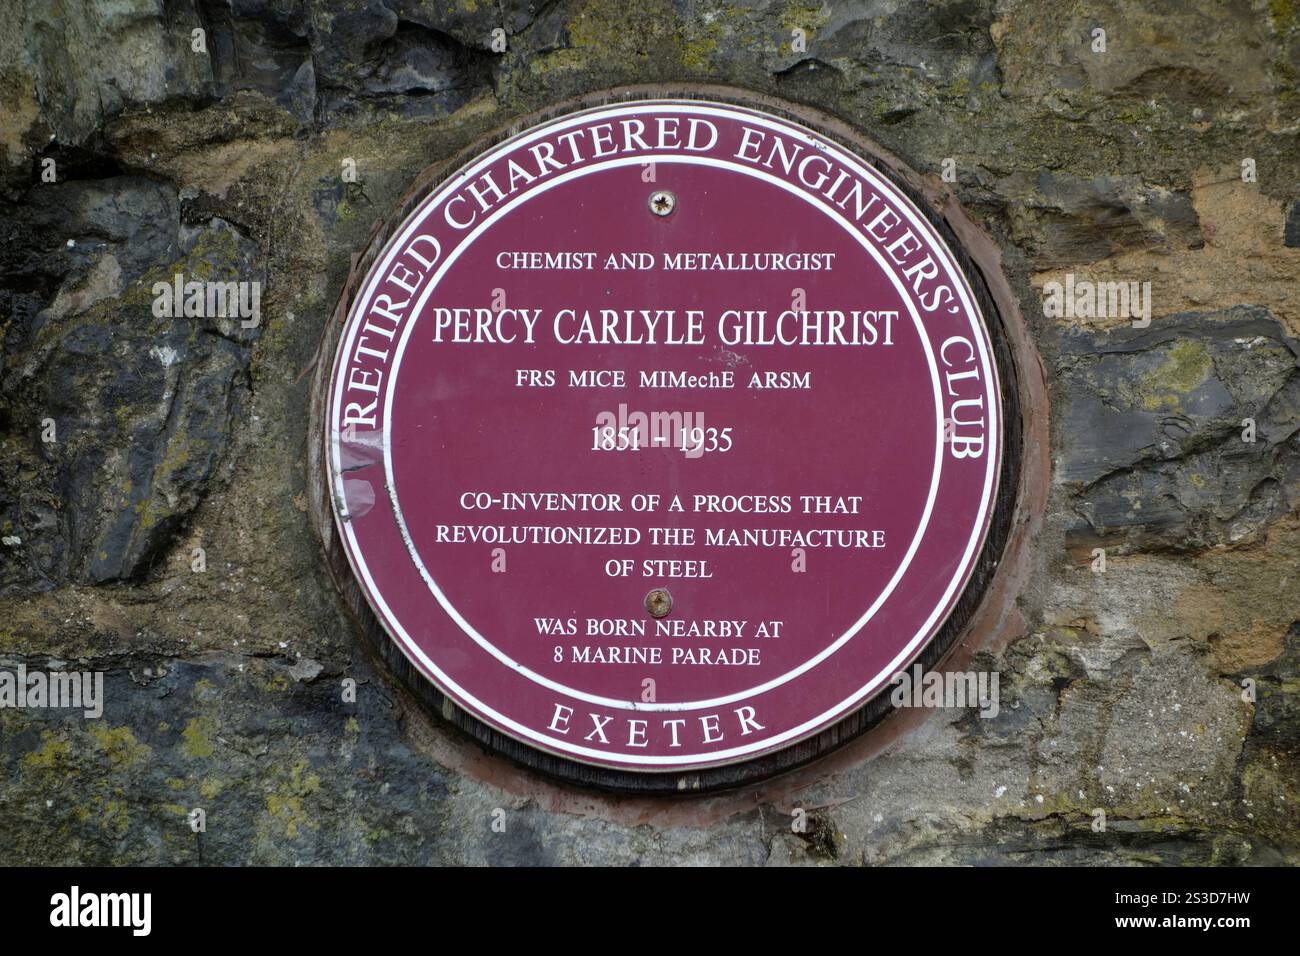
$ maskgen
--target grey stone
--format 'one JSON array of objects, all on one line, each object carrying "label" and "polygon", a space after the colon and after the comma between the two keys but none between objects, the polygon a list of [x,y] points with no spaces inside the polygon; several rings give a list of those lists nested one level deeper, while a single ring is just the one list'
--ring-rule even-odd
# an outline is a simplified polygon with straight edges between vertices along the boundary
[{"label": "grey stone", "polygon": [[464,29],[459,37],[449,30],[448,14],[455,12],[439,5],[439,15],[432,15],[417,3],[406,7],[373,3],[365,6],[327,11],[326,4],[314,11],[313,53],[317,82],[325,98],[324,108],[331,113],[355,111],[358,99],[378,99],[399,105],[407,113],[451,112],[487,86],[492,56],[484,50],[492,29],[502,24],[489,8],[483,8],[476,19],[493,25],[467,40]]},{"label": "grey stone", "polygon": [[311,121],[316,100],[315,74],[310,39],[310,22],[307,5],[299,3],[284,5],[253,0],[236,0],[232,3],[210,2],[200,6],[210,33],[209,47],[216,96],[224,97],[237,90],[254,90],[262,93],[305,122]]},{"label": "grey stone", "polygon": [[[1060,476],[1072,493],[1074,509],[1081,519],[1072,532],[1080,540],[1119,543],[1138,548],[1195,549],[1253,539],[1300,500],[1300,375],[1297,371],[1297,345],[1265,309],[1241,307],[1222,315],[1184,315],[1155,320],[1149,329],[1122,328],[1100,333],[1075,329],[1064,338],[1061,377],[1066,396]],[[1245,419],[1255,420],[1255,442],[1243,441]]]},{"label": "grey stone", "polygon": [[[17,226],[34,240],[13,258],[10,276],[43,276],[44,295],[29,292],[6,332],[3,406],[26,438],[1,479],[7,521],[26,531],[27,546],[0,564],[0,587],[49,586],[72,579],[96,583],[137,576],[149,569],[205,494],[222,461],[233,423],[247,399],[249,346],[260,334],[237,317],[157,318],[153,313],[152,281],[170,282],[177,272],[187,280],[260,281],[257,246],[216,217],[201,227],[179,227],[176,194],[148,180],[124,179],[44,187],[51,201],[25,204],[30,216]],[[104,262],[114,263],[115,287],[86,290]],[[57,439],[52,445],[38,439],[46,419],[54,422]]]},{"label": "grey stone", "polygon": [[294,663],[289,669],[290,676],[299,681],[306,682],[312,681],[323,671],[324,667],[320,662],[310,658],[305,658]]},{"label": "grey stone", "polygon": [[200,100],[213,93],[211,66],[207,55],[192,50],[192,31],[203,25],[189,0],[129,0],[108,5],[89,0],[64,0],[58,3],[29,2],[25,6],[22,27],[35,73],[36,92],[46,109],[44,114],[60,140],[72,144],[85,143],[105,120],[130,107],[175,99]]}]

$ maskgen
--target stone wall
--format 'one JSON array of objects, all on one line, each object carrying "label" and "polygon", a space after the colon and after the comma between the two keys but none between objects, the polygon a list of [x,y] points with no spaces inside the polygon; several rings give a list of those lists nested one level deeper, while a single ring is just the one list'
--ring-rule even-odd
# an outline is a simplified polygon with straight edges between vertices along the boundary
[{"label": "stone wall", "polygon": [[[64,710],[0,709],[0,863],[1284,863],[1300,854],[1300,141],[1300,8],[1289,0],[1186,0],[1158,13],[1133,0],[777,3],[704,0],[419,1],[415,0],[0,0],[0,665],[105,671],[107,705],[97,721]],[[955,195],[995,241],[1042,362],[1051,404],[1051,488],[1006,638],[977,659],[1001,673],[1002,713],[939,712],[851,745],[819,766],[744,792],[666,801],[612,798],[548,783],[492,757],[417,707],[367,654],[323,570],[304,495],[310,368],[351,258],[421,170],[517,117],[584,92],[647,82],[727,83],[836,114],[939,184],[944,158],[955,160]],[[151,286],[178,273],[262,282],[261,322],[156,318]],[[1065,278],[1151,282],[1151,323],[1052,314],[1040,290]],[[807,833],[790,832],[793,807],[812,812]],[[201,806],[207,830],[193,833],[186,814]],[[344,678],[358,681],[356,703],[341,699]],[[357,183],[340,177],[344,158],[356,161]]]}]

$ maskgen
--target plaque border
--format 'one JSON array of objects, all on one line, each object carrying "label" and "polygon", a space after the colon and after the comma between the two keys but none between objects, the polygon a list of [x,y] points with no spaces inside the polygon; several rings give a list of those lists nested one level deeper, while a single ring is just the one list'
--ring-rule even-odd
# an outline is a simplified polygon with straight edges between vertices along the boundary
[{"label": "plaque border", "polygon": [[[387,218],[375,223],[362,250],[352,255],[349,271],[316,353],[307,442],[307,497],[329,575],[362,634],[370,656],[428,711],[491,752],[556,780],[617,792],[647,794],[697,793],[737,787],[802,767],[886,723],[893,709],[882,691],[823,730],[774,751],[706,768],[615,768],[564,757],[523,742],[483,722],[448,698],[414,665],[376,617],[353,571],[335,523],[326,460],[328,398],[334,355],[352,303],[384,245],[431,192],[470,161],[532,126],[595,108],[630,104],[641,100],[692,99],[766,112],[815,131],[861,159],[909,199],[946,243],[982,311],[1001,394],[1001,460],[986,536],[959,597],[941,627],[913,660],[927,670],[964,658],[1002,635],[996,626],[976,635],[972,625],[991,597],[1001,604],[1015,601],[993,579],[1023,572],[1023,558],[1002,571],[1010,544],[1023,551],[1030,527],[1041,523],[1046,487],[1046,393],[1042,367],[1020,319],[1018,306],[1000,266],[998,249],[941,184],[924,178],[850,125],[818,110],[738,88],[702,85],[655,84],[611,89],[571,99],[497,127],[418,175]],[[1042,414],[1025,417],[1026,400],[1041,402]],[[1026,445],[1034,449],[1032,473],[1024,470]]]}]

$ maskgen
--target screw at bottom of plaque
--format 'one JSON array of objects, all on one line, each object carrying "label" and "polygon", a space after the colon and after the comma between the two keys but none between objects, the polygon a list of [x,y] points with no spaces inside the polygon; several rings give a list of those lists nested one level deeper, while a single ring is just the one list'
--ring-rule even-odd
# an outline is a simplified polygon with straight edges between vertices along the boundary
[{"label": "screw at bottom of plaque", "polygon": [[648,592],[644,601],[644,605],[650,616],[657,619],[662,618],[669,614],[672,608],[673,600],[669,591],[664,588],[655,588]]}]

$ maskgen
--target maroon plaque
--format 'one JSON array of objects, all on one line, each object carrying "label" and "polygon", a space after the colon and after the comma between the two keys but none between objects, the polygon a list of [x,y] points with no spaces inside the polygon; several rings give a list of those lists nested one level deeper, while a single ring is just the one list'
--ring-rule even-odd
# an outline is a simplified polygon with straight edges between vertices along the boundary
[{"label": "maroon plaque", "polygon": [[536,126],[492,148],[437,186],[392,236],[356,295],[338,346],[328,398],[328,475],[342,544],[378,620],[416,668],[468,713],[527,745],[580,762],[639,771],[687,770],[751,759],[807,738],[861,707],[922,652],[962,594],[989,524],[1002,450],[998,377],[980,308],[952,254],[926,217],[878,170],[815,131],[753,109],[696,101],[652,101],[603,106]]}]

